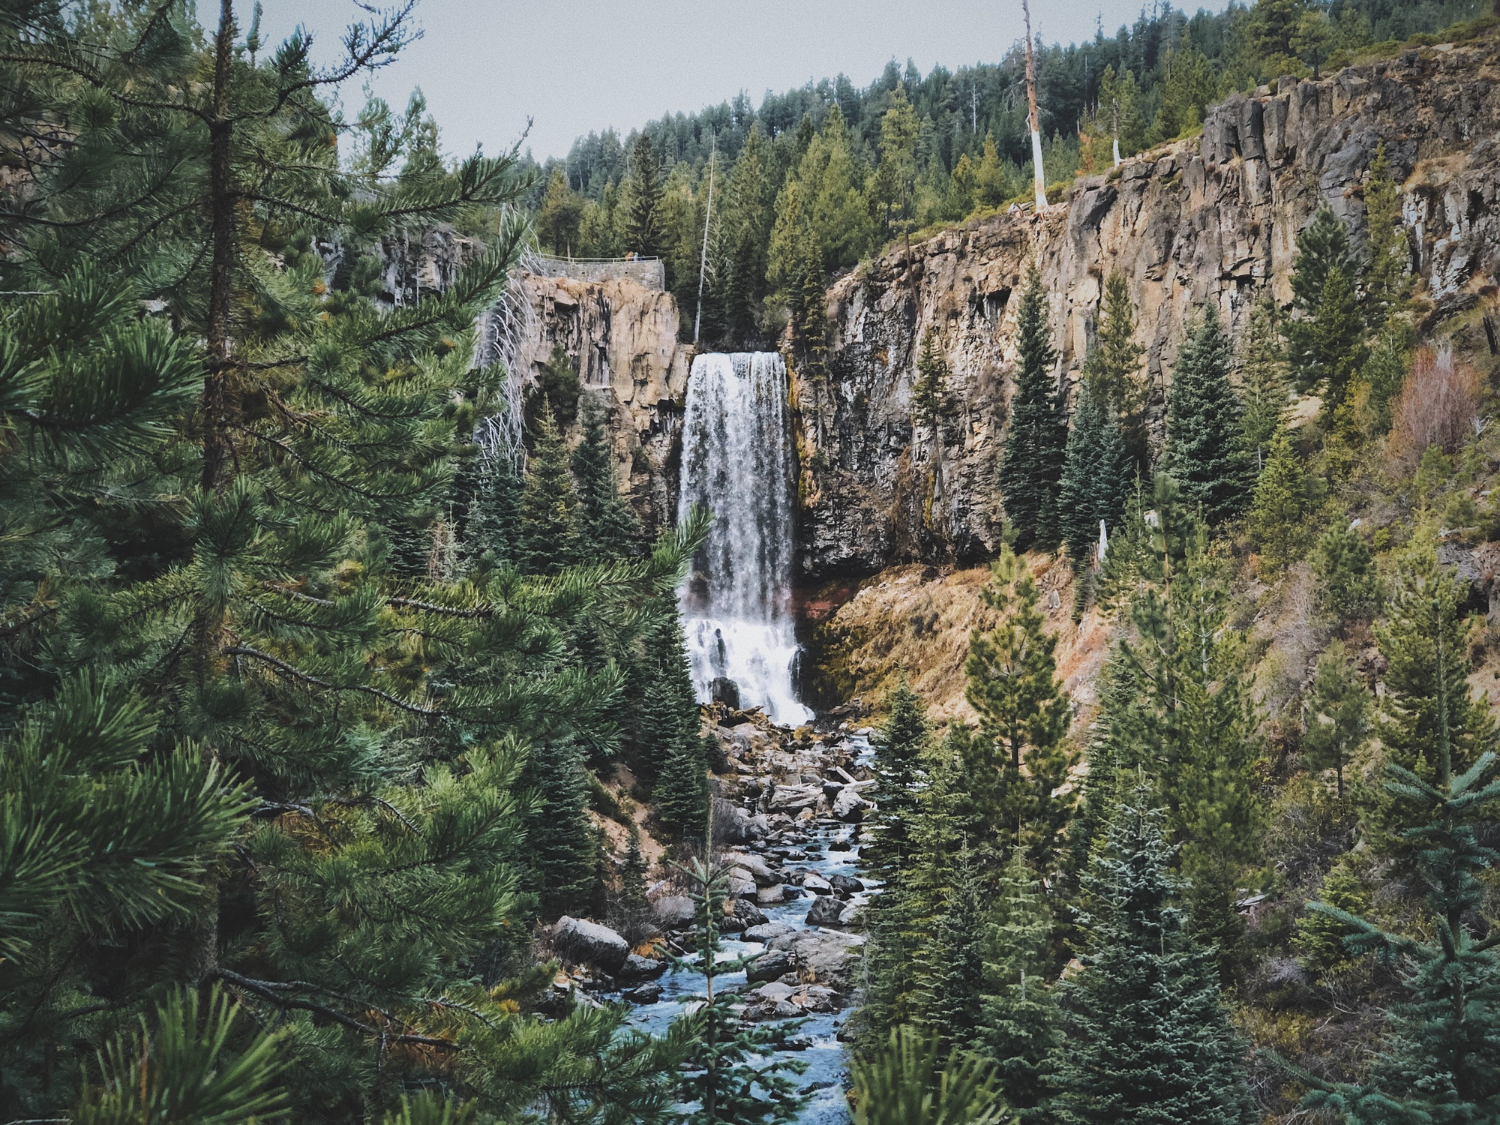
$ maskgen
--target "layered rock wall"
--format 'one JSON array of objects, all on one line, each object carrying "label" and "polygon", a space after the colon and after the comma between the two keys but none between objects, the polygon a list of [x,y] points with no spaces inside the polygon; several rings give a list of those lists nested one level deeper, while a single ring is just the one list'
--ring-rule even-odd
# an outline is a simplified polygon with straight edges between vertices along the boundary
[{"label": "layered rock wall", "polygon": [[[1016,296],[1029,263],[1036,261],[1050,294],[1061,376],[1076,378],[1093,337],[1104,277],[1119,270],[1132,284],[1157,430],[1183,326],[1198,307],[1211,302],[1237,331],[1262,285],[1287,304],[1296,234],[1325,200],[1349,224],[1357,250],[1366,242],[1363,184],[1378,143],[1383,140],[1403,196],[1403,219],[1427,328],[1493,299],[1500,274],[1500,42],[1474,45],[1414,50],[1315,82],[1282,81],[1277,91],[1234,97],[1211,110],[1200,138],[1147,153],[1105,176],[1080,180],[1043,216],[1027,211],[987,218],[884,256],[837,283],[829,293],[830,346],[826,376],[793,379],[801,458],[800,574],[810,584],[908,561],[966,561],[997,550],[1003,515],[995,484],[1014,362]],[[938,428],[913,422],[910,402],[921,338],[934,328],[959,404],[956,416]]]}]

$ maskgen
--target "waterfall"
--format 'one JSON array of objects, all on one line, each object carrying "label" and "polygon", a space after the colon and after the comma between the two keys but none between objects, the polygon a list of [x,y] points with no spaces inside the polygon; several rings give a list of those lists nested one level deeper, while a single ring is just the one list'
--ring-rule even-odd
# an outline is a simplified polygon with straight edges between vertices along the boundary
[{"label": "waterfall", "polygon": [[681,595],[687,649],[699,701],[710,701],[715,680],[733,680],[743,707],[762,706],[773,721],[794,726],[812,718],[796,697],[793,681],[798,652],[789,601],[793,553],[792,456],[785,367],[778,353],[701,354],[694,359],[688,384],[678,514],[683,515],[698,504],[712,512],[712,526]]}]

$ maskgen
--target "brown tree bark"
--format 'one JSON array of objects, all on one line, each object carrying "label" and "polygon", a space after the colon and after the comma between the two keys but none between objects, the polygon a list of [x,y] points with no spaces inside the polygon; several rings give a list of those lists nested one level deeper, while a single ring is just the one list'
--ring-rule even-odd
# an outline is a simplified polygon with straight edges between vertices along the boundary
[{"label": "brown tree bark", "polygon": [[212,114],[210,120],[210,191],[211,249],[206,376],[202,404],[204,431],[201,487],[217,493],[229,484],[230,442],[228,433],[232,355],[230,312],[235,259],[235,198],[231,160],[232,124],[230,117],[230,93],[235,26],[232,0],[221,0],[219,25],[215,42],[215,65]]}]

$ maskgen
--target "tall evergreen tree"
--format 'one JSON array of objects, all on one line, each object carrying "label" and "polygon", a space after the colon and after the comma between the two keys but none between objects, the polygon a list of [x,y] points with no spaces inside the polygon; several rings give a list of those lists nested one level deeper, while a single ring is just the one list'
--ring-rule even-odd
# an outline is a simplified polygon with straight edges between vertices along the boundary
[{"label": "tall evergreen tree", "polygon": [[1324,396],[1326,416],[1331,418],[1347,397],[1351,380],[1362,361],[1363,318],[1356,299],[1356,288],[1361,276],[1350,250],[1347,229],[1330,208],[1321,207],[1297,237],[1298,252],[1291,278],[1294,318],[1285,325],[1290,367],[1298,388],[1306,393],[1316,390]]},{"label": "tall evergreen tree", "polygon": [[683,836],[702,832],[707,820],[710,800],[703,743],[699,736],[699,717],[680,618],[674,606],[661,609],[644,637],[649,671],[642,695],[637,734],[640,749],[637,767],[654,786],[654,805],[661,822],[671,831]]},{"label": "tall evergreen tree", "polygon": [[1034,262],[1027,273],[1017,317],[1017,370],[1009,430],[999,476],[1006,516],[1014,532],[1016,549],[1053,549],[1061,540],[1057,508],[1057,492],[1066,459],[1067,428],[1065,394],[1053,371],[1057,355],[1051,344],[1051,327],[1048,303],[1039,268]]},{"label": "tall evergreen tree", "polygon": [[917,797],[925,775],[924,755],[930,732],[924,704],[902,674],[888,701],[889,714],[885,724],[875,739],[873,769],[880,783],[878,805],[861,832],[868,839],[861,851],[868,871],[880,878],[889,879],[908,863],[914,846],[912,832],[918,804]]},{"label": "tall evergreen tree", "polygon": [[1409,273],[1410,253],[1402,214],[1399,189],[1393,178],[1386,146],[1382,140],[1378,145],[1368,170],[1364,191],[1368,237],[1368,262],[1365,273],[1365,308],[1371,327],[1378,330],[1391,318],[1402,311],[1409,297],[1412,281]]},{"label": "tall evergreen tree", "polygon": [[523,815],[527,853],[528,889],[539,896],[543,915],[550,918],[579,907],[592,882],[596,847],[593,827],[588,816],[589,786],[580,749],[572,740],[532,747],[518,780],[530,799]]},{"label": "tall evergreen tree", "polygon": [[523,482],[510,452],[503,447],[486,450],[482,453],[465,525],[466,548],[469,556],[490,566],[502,563],[518,564],[522,551],[520,534],[519,511]]},{"label": "tall evergreen tree", "polygon": [[1034,875],[1018,851],[1002,870],[987,938],[983,1027],[975,1050],[996,1062],[999,1089],[1025,1125],[1053,1120],[1049,1100],[1057,1090],[1058,1066],[1063,1045],[1061,1021],[1053,989],[1050,985],[1052,917]]},{"label": "tall evergreen tree", "polygon": [[1267,458],[1257,480],[1247,522],[1261,553],[1261,561],[1266,573],[1276,573],[1299,558],[1308,547],[1312,531],[1310,519],[1315,509],[1317,480],[1308,474],[1286,431],[1281,430],[1272,438]]},{"label": "tall evergreen tree", "polygon": [[[1384,763],[1415,774],[1429,784],[1437,779],[1439,741],[1454,773],[1466,773],[1496,746],[1495,722],[1484,703],[1470,696],[1467,680],[1469,673],[1459,582],[1439,566],[1432,545],[1417,543],[1397,560],[1385,604],[1385,621],[1375,627],[1376,641],[1387,666],[1375,727],[1382,747]],[[1414,817],[1403,790],[1387,787],[1370,792],[1363,816],[1365,827],[1383,850],[1409,857],[1412,846],[1401,834]]]},{"label": "tall evergreen tree", "polygon": [[1262,751],[1241,638],[1227,626],[1231,596],[1221,562],[1210,552],[1205,528],[1187,509],[1172,480],[1161,473],[1157,479],[1151,522],[1139,512],[1133,536],[1142,548],[1132,552],[1128,533],[1106,569],[1106,595],[1126,599],[1132,635],[1118,642],[1112,661],[1103,722],[1107,738],[1091,747],[1091,768],[1138,769],[1156,786],[1157,798],[1166,808],[1171,843],[1181,847],[1181,865],[1190,879],[1189,903],[1197,933],[1218,945],[1229,970],[1244,926],[1232,908],[1237,891],[1260,854],[1257,828],[1263,816],[1254,769]]},{"label": "tall evergreen tree", "polygon": [[624,225],[624,234],[627,250],[643,257],[658,257],[664,255],[666,234],[664,223],[662,173],[660,160],[648,134],[643,131],[639,135],[631,151],[629,175],[626,184],[627,213]]},{"label": "tall evergreen tree", "polygon": [[990,1067],[981,1059],[955,1051],[943,1056],[938,1039],[908,1025],[893,1030],[881,1045],[853,1064],[853,1104],[855,1125],[998,1125],[1011,1119],[1009,1111],[999,1093]]},{"label": "tall evergreen tree", "polygon": [[1210,524],[1217,524],[1240,513],[1248,497],[1249,480],[1240,433],[1241,402],[1230,382],[1231,348],[1215,308],[1209,304],[1190,328],[1177,357],[1168,404],[1165,466],[1190,503],[1201,505]]},{"label": "tall evergreen tree", "polygon": [[1500,786],[1493,777],[1494,753],[1487,751],[1463,773],[1459,764],[1468,754],[1457,746],[1447,716],[1461,716],[1474,709],[1461,675],[1463,663],[1435,603],[1429,635],[1435,725],[1423,759],[1429,768],[1422,775],[1393,762],[1387,763],[1387,787],[1403,812],[1399,830],[1409,849],[1429,909],[1419,938],[1391,932],[1328,902],[1309,907],[1356,931],[1344,943],[1354,953],[1376,952],[1403,965],[1407,998],[1392,1009],[1383,1047],[1366,1085],[1339,1085],[1311,1078],[1307,1105],[1339,1113],[1357,1125],[1388,1121],[1457,1123],[1493,1119],[1500,1111],[1500,1069],[1495,1064],[1495,1043],[1500,1040],[1500,962],[1489,939],[1479,936],[1489,925],[1478,910],[1484,896],[1479,876],[1500,860],[1494,849],[1480,842],[1475,821],[1492,817]]},{"label": "tall evergreen tree", "polygon": [[917,365],[917,378],[912,388],[911,407],[913,418],[919,423],[930,428],[940,441],[943,423],[955,414],[959,404],[948,385],[951,369],[939,350],[936,328],[930,327],[923,333]]},{"label": "tall evergreen tree", "polygon": [[932,942],[924,952],[922,1010],[922,1023],[930,1028],[946,1048],[971,1049],[982,1025],[985,958],[985,899],[983,883],[969,855],[961,855],[952,873],[950,893],[933,929]]},{"label": "tall evergreen tree", "polygon": [[1288,405],[1288,390],[1284,348],[1280,337],[1279,310],[1267,286],[1261,293],[1252,309],[1245,341],[1242,371],[1244,409],[1241,420],[1245,447],[1257,475],[1261,471],[1272,440],[1283,425]]},{"label": "tall evergreen tree", "polygon": [[1307,767],[1312,770],[1330,770],[1334,771],[1337,796],[1341,802],[1345,795],[1344,770],[1367,740],[1370,724],[1370,697],[1363,681],[1350,663],[1343,644],[1335,640],[1321,656],[1307,697],[1303,752]]},{"label": "tall evergreen tree", "polygon": [[1050,869],[1073,806],[1071,796],[1059,792],[1067,778],[1072,758],[1065,742],[1070,715],[1069,700],[1056,679],[1056,637],[1046,632],[1038,607],[1039,593],[1023,562],[1005,548],[993,569],[993,580],[980,592],[985,605],[1001,619],[991,630],[972,632],[964,671],[968,679],[965,695],[980,717],[982,732],[994,741],[1003,757],[998,785],[1003,793],[1007,821],[990,829],[1009,837],[1001,846],[1022,848],[1040,870]]},{"label": "tall evergreen tree", "polygon": [[1163,812],[1151,809],[1151,793],[1142,786],[1116,808],[1085,879],[1090,905],[1088,940],[1081,970],[1059,985],[1069,1044],[1059,1077],[1058,1105],[1068,1120],[1093,1125],[1214,1125],[1246,1125],[1254,1119],[1242,1054],[1218,995],[1218,980],[1209,957],[1186,932],[1181,912],[1171,903],[1175,887],[1167,869],[1171,851],[1162,834]]},{"label": "tall evergreen tree", "polygon": [[1111,417],[1093,380],[1086,377],[1080,385],[1066,450],[1066,461],[1059,489],[1059,523],[1076,571],[1084,570],[1095,555],[1101,520],[1108,528],[1116,528],[1123,513],[1130,484],[1131,463],[1119,424]]},{"label": "tall evergreen tree", "polygon": [[638,521],[628,502],[621,496],[615,473],[615,462],[605,426],[606,417],[604,407],[594,395],[585,396],[581,412],[581,432],[579,441],[572,451],[571,467],[577,501],[574,518],[577,540],[578,562],[593,563],[634,555],[640,530]]},{"label": "tall evergreen tree", "polygon": [[1135,339],[1135,314],[1127,279],[1116,270],[1106,277],[1096,337],[1085,363],[1084,372],[1095,394],[1121,430],[1135,471],[1146,472],[1148,453],[1145,427],[1146,383],[1141,365],[1145,350]]},{"label": "tall evergreen tree", "polygon": [[555,421],[550,403],[544,403],[521,493],[517,516],[519,548],[517,562],[524,573],[546,575],[555,574],[575,560],[577,549],[575,514],[577,503],[570,472],[568,449]]}]

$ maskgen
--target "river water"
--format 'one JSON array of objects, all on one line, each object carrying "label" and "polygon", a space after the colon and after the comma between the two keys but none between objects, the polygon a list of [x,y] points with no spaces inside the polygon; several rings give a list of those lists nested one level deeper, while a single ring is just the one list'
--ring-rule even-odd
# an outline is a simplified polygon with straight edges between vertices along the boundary
[{"label": "river water", "polygon": [[[848,1058],[837,1034],[852,1011],[850,996],[841,1011],[802,1016],[802,1027],[792,1041],[794,1056],[807,1064],[807,1071],[793,1079],[810,1098],[796,1121],[801,1125],[846,1125],[850,1120],[845,1091],[848,1075]],[[850,876],[866,882],[866,891],[852,894],[849,902],[862,905],[875,890],[862,873],[857,844],[844,851],[831,849],[829,844],[847,843],[856,835],[854,826],[825,820],[812,822],[803,839],[784,841],[808,857],[786,864],[814,872],[826,879],[834,875]],[[699,972],[682,971],[659,978],[664,993],[657,1002],[635,1008],[630,1023],[641,1030],[659,1034],[681,1013],[686,1005],[705,992],[705,978]],[[760,907],[769,920],[807,930],[806,917],[816,895],[804,894],[788,902]],[[721,961],[761,953],[766,946],[727,934],[722,940]],[[751,991],[759,986],[748,982],[744,971],[716,976],[716,990]],[[851,735],[844,744],[859,764],[867,764],[873,751],[864,735]]]}]

